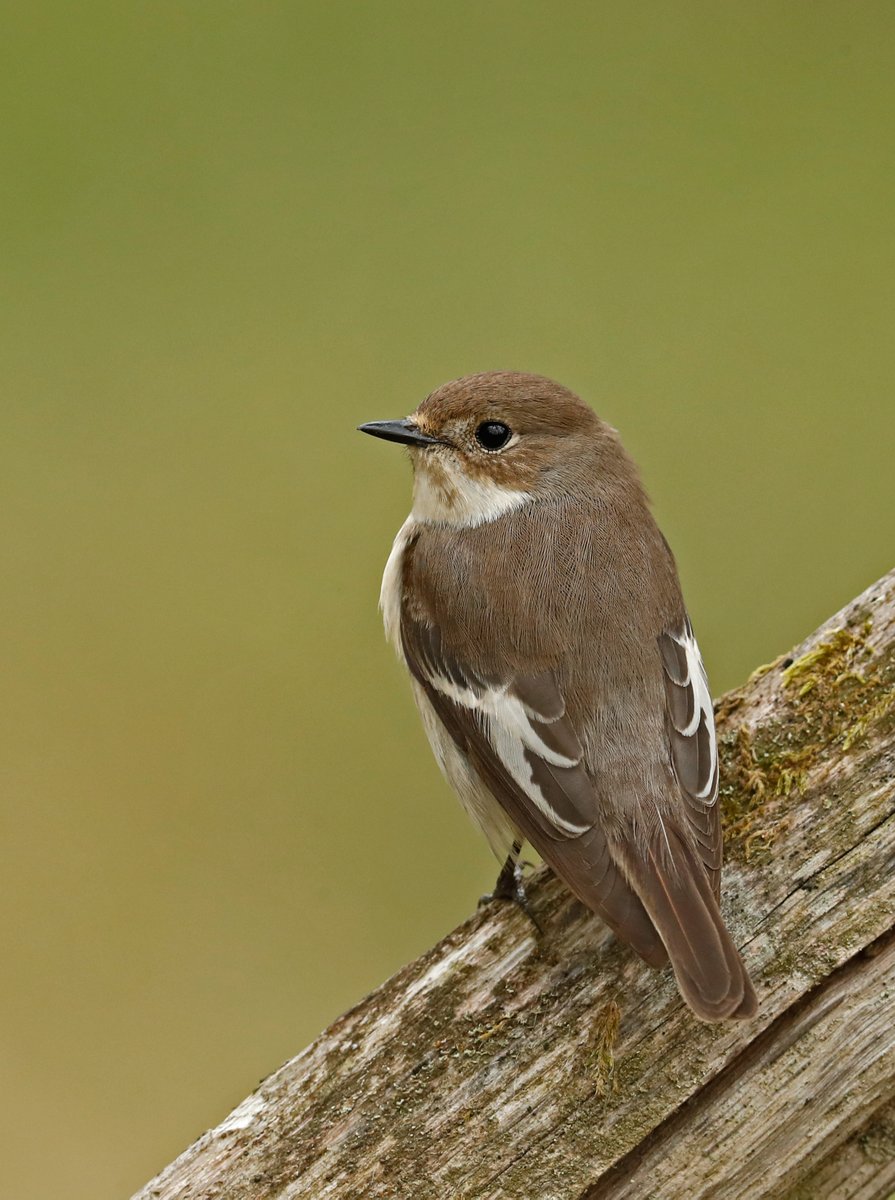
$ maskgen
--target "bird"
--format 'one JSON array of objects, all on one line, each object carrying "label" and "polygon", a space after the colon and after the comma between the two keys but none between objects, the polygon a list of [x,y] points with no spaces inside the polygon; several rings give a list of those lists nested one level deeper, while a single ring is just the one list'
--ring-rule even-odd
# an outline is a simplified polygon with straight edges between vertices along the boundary
[{"label": "bird", "polygon": [[520,854],[529,843],[573,894],[653,968],[672,967],[680,994],[698,1018],[708,1022],[752,1018],[758,1009],[755,989],[719,910],[723,842],[718,805],[719,765],[711,693],[670,547],[655,522],[638,470],[614,429],[572,391],[542,375],[490,370],[438,386],[407,418],[363,423],[360,432],[407,446],[413,467],[412,510],[397,534],[382,579],[380,602],[386,636],[408,669],[415,699],[434,755],[445,777],[502,864],[496,894],[523,900]]}]

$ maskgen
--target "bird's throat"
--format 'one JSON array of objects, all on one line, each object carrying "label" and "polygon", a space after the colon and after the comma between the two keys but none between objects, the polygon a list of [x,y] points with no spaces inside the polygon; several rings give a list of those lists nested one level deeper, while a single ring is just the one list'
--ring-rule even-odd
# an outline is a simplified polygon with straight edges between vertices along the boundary
[{"label": "bird's throat", "polygon": [[484,476],[474,478],[447,458],[428,453],[415,456],[412,516],[418,522],[464,527],[474,527],[493,520],[528,503],[532,497],[528,492],[507,488]]}]

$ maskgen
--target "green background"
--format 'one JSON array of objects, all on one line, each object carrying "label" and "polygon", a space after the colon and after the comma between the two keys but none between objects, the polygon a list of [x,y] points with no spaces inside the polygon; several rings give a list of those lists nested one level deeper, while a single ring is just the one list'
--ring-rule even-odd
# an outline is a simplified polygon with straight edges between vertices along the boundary
[{"label": "green background", "polygon": [[574,387],[619,428],[642,469],[673,547],[716,692],[785,649],[893,564],[894,7],[889,3],[308,3],[91,2],[6,5],[2,38],[0,388],[0,637],[2,641],[0,1096],[0,1193],[18,1199],[110,1200],[129,1194],[347,1006],[463,918],[492,879],[494,864],[439,777],[375,612],[380,570],[409,502],[409,472],[402,453],[354,433],[358,421],[401,416],[442,380],[495,366],[542,371]]}]

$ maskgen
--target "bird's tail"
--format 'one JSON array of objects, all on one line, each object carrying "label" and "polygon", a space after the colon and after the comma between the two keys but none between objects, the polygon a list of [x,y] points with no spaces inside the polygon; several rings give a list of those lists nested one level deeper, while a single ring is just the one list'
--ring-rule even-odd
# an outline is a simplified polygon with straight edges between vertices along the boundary
[{"label": "bird's tail", "polygon": [[626,874],[657,930],[668,952],[681,994],[696,1015],[707,1022],[752,1018],[758,1009],[756,993],[740,956],[725,926],[704,866],[686,840],[666,820],[664,828],[657,831],[645,857],[626,856]]}]

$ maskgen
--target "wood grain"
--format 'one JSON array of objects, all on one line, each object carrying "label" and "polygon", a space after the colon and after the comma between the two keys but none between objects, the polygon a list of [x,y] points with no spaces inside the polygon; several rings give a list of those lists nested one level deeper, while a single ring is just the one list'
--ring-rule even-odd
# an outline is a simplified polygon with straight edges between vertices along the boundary
[{"label": "wood grain", "polygon": [[886,1200],[895,1193],[895,1094],[854,1132],[838,1145],[787,1194],[784,1200],[816,1200],[820,1197],[836,1200]]}]

